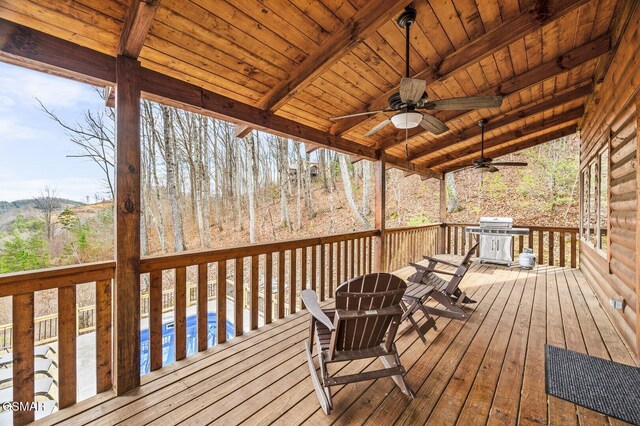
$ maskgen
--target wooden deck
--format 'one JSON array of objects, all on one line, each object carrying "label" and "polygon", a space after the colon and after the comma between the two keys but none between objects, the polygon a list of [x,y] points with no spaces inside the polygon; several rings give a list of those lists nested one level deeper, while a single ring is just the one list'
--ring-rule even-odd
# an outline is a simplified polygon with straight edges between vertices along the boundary
[{"label": "wooden deck", "polygon": [[[155,372],[145,377],[141,388],[120,398],[106,392],[46,418],[43,423],[95,424],[239,424],[364,424],[482,424],[546,423],[555,424],[596,424],[621,423],[588,410],[546,395],[544,387],[544,344],[548,343],[633,365],[638,363],[620,338],[580,272],[574,269],[543,266],[531,271],[475,264],[461,286],[477,301],[470,318],[465,322],[438,318],[438,330],[427,333],[428,342],[425,346],[407,324],[401,326],[397,343],[410,385],[418,396],[411,401],[401,394],[389,378],[336,388],[333,413],[326,417],[320,409],[309,378],[303,343],[308,333],[308,316],[304,311]],[[344,373],[355,373],[372,367],[368,361],[355,361],[337,366]],[[405,269],[397,272],[405,278],[410,271]]]}]

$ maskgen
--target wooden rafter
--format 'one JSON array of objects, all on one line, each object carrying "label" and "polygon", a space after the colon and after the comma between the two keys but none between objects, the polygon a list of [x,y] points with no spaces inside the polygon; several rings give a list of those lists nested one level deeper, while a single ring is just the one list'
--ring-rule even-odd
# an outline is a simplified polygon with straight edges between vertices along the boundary
[{"label": "wooden rafter", "polygon": [[[500,135],[485,141],[485,150],[530,135],[570,122],[574,122],[581,118],[584,113],[584,108],[581,106],[564,113],[554,116],[548,119],[543,119],[534,123]],[[460,149],[444,153],[430,161],[430,164],[435,163],[440,166],[449,162],[458,160],[468,155],[472,155],[480,152],[482,142],[478,141],[474,143],[465,145]]]},{"label": "wooden rafter", "polygon": [[[313,53],[306,57],[298,67],[292,71],[288,77],[281,81],[266,94],[257,106],[263,110],[276,111],[298,92],[305,89],[312,81],[326,71],[345,55],[374,32],[387,21],[402,11],[413,0],[370,0],[340,29],[327,38]],[[252,131],[251,127],[244,125],[236,125],[235,135],[239,138],[244,137]]]},{"label": "wooden rafter", "polygon": [[156,12],[160,4],[160,0],[130,0],[129,7],[120,36],[118,48],[118,54],[137,59],[141,51],[150,28]]},{"label": "wooden rafter", "polygon": [[[361,155],[373,160],[377,159],[377,153],[375,149],[327,133],[237,101],[166,75],[141,67],[140,74],[142,89],[146,98],[188,109],[222,119],[249,124],[255,128],[355,155]],[[106,86],[115,84],[115,58],[77,45],[47,34],[4,20],[0,18],[0,38],[6,41],[0,47],[0,60],[8,57],[24,66],[46,71],[54,70],[57,75],[72,77]]]},{"label": "wooden rafter", "polygon": [[[498,158],[505,155],[513,153],[542,144],[576,133],[577,129],[577,125],[574,123],[553,131],[522,140],[515,144],[497,146],[489,149],[486,151],[494,158]],[[443,169],[443,173],[447,173],[469,167],[470,159],[461,159],[460,161],[453,164],[448,165]]]},{"label": "wooden rafter", "polygon": [[[504,22],[485,34],[450,54],[437,64],[422,71],[411,77],[426,80],[428,85],[447,79],[455,73],[494,54],[501,49],[535,31],[545,25],[564,16],[587,2],[587,0],[537,0],[532,8],[521,13],[518,17]],[[342,120],[333,126],[332,133],[342,135],[368,118],[366,115],[349,119]],[[374,100],[367,106],[367,110],[375,110],[387,108],[387,99],[398,90],[396,86],[383,95]]]},{"label": "wooden rafter", "polygon": [[[550,110],[562,105],[585,97],[591,93],[592,87],[589,81],[585,85],[583,81],[578,87],[560,94],[555,94],[545,99],[524,106],[492,119],[485,125],[485,131],[491,131],[517,122],[528,117]],[[467,140],[481,135],[481,129],[477,126],[473,126],[455,134],[450,134],[421,149],[414,152],[408,157],[410,161],[446,148],[450,148],[458,144],[462,145]],[[425,163],[428,167],[432,166],[433,160]]]},{"label": "wooden rafter", "polygon": [[[487,89],[477,95],[481,96],[498,95],[509,96],[543,82],[558,75],[569,71],[610,52],[610,36],[606,35],[576,48],[571,51],[526,72]],[[449,111],[438,114],[439,118],[446,122],[452,121],[470,113],[471,111]],[[382,143],[376,148],[387,149],[406,141],[403,135]],[[424,129],[419,127],[408,131],[408,141],[425,133]],[[410,158],[416,158],[414,153],[410,153]]]}]

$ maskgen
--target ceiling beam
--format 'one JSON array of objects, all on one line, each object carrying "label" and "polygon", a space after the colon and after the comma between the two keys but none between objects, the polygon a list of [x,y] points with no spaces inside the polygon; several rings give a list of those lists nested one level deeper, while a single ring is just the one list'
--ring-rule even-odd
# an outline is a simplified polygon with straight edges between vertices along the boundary
[{"label": "ceiling beam", "polygon": [[[413,0],[369,0],[344,26],[329,36],[309,55],[302,61],[298,67],[291,72],[287,78],[281,81],[268,92],[258,104],[259,108],[275,112],[288,102],[295,95],[310,85],[312,81],[330,68],[355,47],[375,32],[384,24],[402,11]],[[238,126],[236,130],[237,137],[245,137],[252,129],[247,126]]]},{"label": "ceiling beam", "polygon": [[[537,30],[542,26],[560,18],[586,3],[589,0],[537,0],[532,8],[523,12],[515,18],[504,22],[488,32],[448,55],[435,65],[415,74],[412,78],[427,80],[427,85],[444,80],[459,71],[492,55],[501,49]],[[342,135],[370,117],[365,115],[348,119],[341,120],[332,127],[332,134]],[[373,100],[367,105],[366,110],[377,110],[386,108],[388,98],[397,91],[397,87],[394,87],[382,96]]]},{"label": "ceiling beam", "polygon": [[190,110],[216,118],[247,125],[258,130],[297,140],[314,144],[345,153],[359,155],[375,160],[379,154],[375,149],[337,136],[274,114],[224,96],[172,77],[145,68],[141,69],[141,88],[144,98]]},{"label": "ceiling beam", "polygon": [[[492,158],[497,158],[542,144],[547,143],[565,136],[571,135],[577,132],[577,124],[570,124],[570,125],[554,131],[526,139],[517,143],[518,144],[505,145],[492,148],[488,153],[494,157]],[[468,161],[464,163],[462,162],[446,167],[443,171],[443,173],[448,173],[469,167]]]},{"label": "ceiling beam", "polygon": [[[610,52],[610,39],[608,35],[604,35],[599,38],[578,47],[571,51],[526,72],[480,92],[477,96],[487,96],[494,95],[509,96],[543,82],[558,75],[569,71]],[[449,122],[469,114],[474,111],[448,111],[436,114],[442,121]],[[378,149],[388,149],[398,144],[405,142],[405,135],[400,135],[379,145]],[[420,127],[409,130],[407,140],[423,135],[426,131]],[[410,158],[413,158],[413,153],[410,153]]]},{"label": "ceiling beam", "polygon": [[234,134],[235,138],[239,138],[240,139],[245,137],[249,134],[250,134],[253,129],[250,126],[241,124],[235,124],[234,127]]},{"label": "ceiling beam", "polygon": [[98,86],[104,86],[115,83],[116,77],[115,57],[110,56],[73,43],[0,18],[0,60],[24,67]]},{"label": "ceiling beam", "polygon": [[112,108],[115,108],[115,86],[114,86],[109,85],[104,87],[103,93],[103,97],[105,101],[105,106]]},{"label": "ceiling beam", "polygon": [[123,26],[120,36],[118,47],[118,54],[137,59],[141,51],[150,28],[156,12],[160,4],[160,0],[130,0],[128,11]]},{"label": "ceiling beam", "polygon": [[[141,88],[144,98],[171,105],[232,122],[239,122],[270,133],[315,144],[345,153],[359,155],[375,160],[379,157],[379,152],[372,148],[293,121],[247,104],[242,103],[186,82],[145,68],[140,68]],[[41,32],[0,18],[0,59],[26,67],[102,86],[115,84],[115,72],[116,58],[75,44]]]},{"label": "ceiling beam", "polygon": [[[584,107],[582,106],[569,111],[547,119],[543,119],[537,122],[497,136],[485,141],[485,152],[497,146],[508,143],[526,136],[541,132],[547,129],[565,124],[565,123],[576,122],[581,118],[584,113]],[[454,152],[446,153],[438,157],[438,166],[441,167],[453,162],[460,161],[468,156],[479,154],[481,150],[481,142],[479,141]]]},{"label": "ceiling beam", "polygon": [[[590,81],[586,84],[560,94],[555,94],[543,99],[513,110],[504,115],[492,118],[485,126],[485,133],[514,123],[537,114],[553,109],[564,104],[584,98],[590,94],[592,90],[592,86]],[[439,150],[447,148],[455,148],[456,145],[460,145],[470,139],[481,135],[481,130],[479,126],[472,126],[458,133],[451,133],[410,154],[409,160],[414,160],[429,154],[437,153]],[[430,167],[435,160],[431,160],[424,164]]]}]

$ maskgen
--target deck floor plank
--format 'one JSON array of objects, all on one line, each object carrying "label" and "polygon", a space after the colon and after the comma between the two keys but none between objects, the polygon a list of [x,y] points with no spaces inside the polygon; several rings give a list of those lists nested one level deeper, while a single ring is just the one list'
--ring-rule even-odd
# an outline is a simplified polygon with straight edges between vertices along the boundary
[{"label": "deck floor plank", "polygon": [[[623,424],[618,421],[547,395],[544,386],[544,345],[548,343],[635,366],[639,362],[620,337],[579,270],[540,265],[531,271],[495,266],[474,264],[461,286],[479,302],[470,307],[470,318],[464,322],[437,317],[438,331],[428,331],[425,345],[407,324],[401,325],[396,343],[407,372],[406,379],[417,395],[413,401],[402,395],[390,379],[362,382],[334,388],[334,410],[326,417],[319,407],[308,375],[303,342],[308,336],[308,314],[303,311],[144,376],[141,387],[121,397],[105,392],[38,421],[42,424],[121,424],[131,425],[154,424],[243,424],[247,425],[332,424],[338,425],[385,424],[528,424]],[[334,365],[333,371],[343,375],[378,369],[377,361],[360,360]],[[395,273],[406,279],[413,269],[404,268]],[[459,260],[459,256],[448,256],[449,260]]]}]

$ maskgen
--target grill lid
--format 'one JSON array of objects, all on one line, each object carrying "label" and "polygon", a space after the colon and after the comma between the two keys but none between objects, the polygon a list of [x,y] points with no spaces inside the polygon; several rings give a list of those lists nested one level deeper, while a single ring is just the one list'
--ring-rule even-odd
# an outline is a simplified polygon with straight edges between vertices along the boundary
[{"label": "grill lid", "polygon": [[513,224],[513,219],[505,217],[481,217],[480,220],[480,228],[498,228],[505,229],[512,228]]}]

